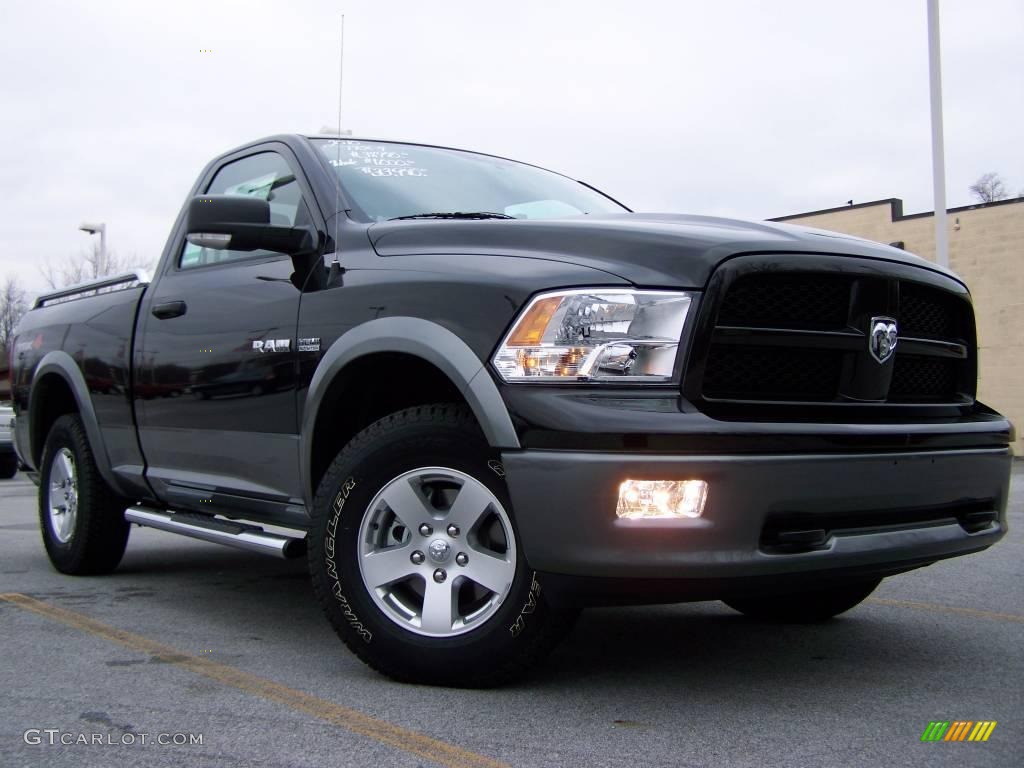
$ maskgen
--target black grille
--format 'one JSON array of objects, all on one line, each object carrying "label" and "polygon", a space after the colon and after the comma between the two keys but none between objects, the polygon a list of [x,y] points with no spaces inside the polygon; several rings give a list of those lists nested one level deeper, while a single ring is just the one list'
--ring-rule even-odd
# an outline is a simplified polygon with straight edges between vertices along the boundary
[{"label": "black grille", "polygon": [[965,303],[961,300],[930,288],[910,283],[903,283],[901,287],[899,317],[900,333],[906,337],[939,338],[961,338],[964,333],[963,313]]},{"label": "black grille", "polygon": [[842,367],[842,353],[830,350],[774,349],[763,347],[731,346],[714,346],[710,354],[704,379],[704,392],[708,397],[743,399],[791,399],[795,397],[814,400],[830,400],[835,396]]},{"label": "black grille", "polygon": [[958,377],[958,360],[897,353],[889,393],[889,400],[947,400],[955,397],[957,393]]},{"label": "black grille", "polygon": [[[839,272],[819,273],[743,268],[719,284],[725,286],[715,308],[713,296],[709,296],[713,320],[703,359],[694,357],[698,381],[687,382],[689,396],[716,402],[832,403],[969,404],[974,388],[973,314],[966,296],[936,286],[884,276],[874,264],[858,270],[855,263]],[[868,335],[874,317],[896,317],[900,335],[895,354],[881,364],[869,354]]]},{"label": "black grille", "polygon": [[839,276],[804,274],[766,274],[741,278],[735,283],[725,298],[719,311],[718,324],[766,327],[843,327],[847,322],[851,279]]}]

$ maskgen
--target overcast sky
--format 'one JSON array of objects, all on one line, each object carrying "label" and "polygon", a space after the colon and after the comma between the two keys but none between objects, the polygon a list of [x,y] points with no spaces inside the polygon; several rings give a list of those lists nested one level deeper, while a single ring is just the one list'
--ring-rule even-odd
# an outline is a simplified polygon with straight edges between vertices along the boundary
[{"label": "overcast sky", "polygon": [[[700,213],[758,219],[893,196],[903,198],[908,212],[932,209],[925,0],[788,0],[644,1],[555,0],[399,2],[391,0],[212,0],[161,2],[0,0],[0,277],[16,273],[32,291],[43,288],[37,264],[84,250],[89,237],[76,229],[83,220],[107,222],[109,248],[144,262],[157,258],[174,217],[200,168],[215,154],[249,140],[278,132],[314,133],[337,122],[339,16],[346,14],[343,126],[362,136],[417,140],[485,151],[548,166],[602,188],[637,210]],[[1024,87],[1020,58],[1024,13],[1022,0],[941,0],[948,205],[970,204],[968,185],[986,170],[1000,171],[1015,194],[1024,189]]]}]

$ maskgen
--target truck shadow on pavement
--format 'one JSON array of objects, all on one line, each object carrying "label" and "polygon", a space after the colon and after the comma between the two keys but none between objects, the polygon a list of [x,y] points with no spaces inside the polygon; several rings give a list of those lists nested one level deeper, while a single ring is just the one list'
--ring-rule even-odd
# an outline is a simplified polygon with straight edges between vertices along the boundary
[{"label": "truck shadow on pavement", "polygon": [[[909,614],[866,604],[828,623],[813,625],[781,625],[748,619],[715,602],[660,606],[591,609],[584,611],[571,634],[527,679],[504,690],[556,691],[565,687],[630,690],[637,696],[662,686],[706,694],[765,685],[801,689],[826,686],[840,674],[847,685],[862,685],[867,689],[886,682],[894,668],[904,675],[926,674],[963,643],[963,635],[946,626],[930,626],[924,632]],[[327,656],[349,656],[326,623],[309,585],[305,560],[284,561],[191,543],[128,551],[120,570],[104,580],[115,603],[139,599],[167,603],[167,610],[180,610],[198,623],[211,622],[229,631],[235,621],[239,636],[308,638]],[[377,677],[353,658],[337,672]]]},{"label": "truck shadow on pavement", "polygon": [[585,610],[570,636],[549,658],[545,671],[530,682],[539,687],[620,688],[648,691],[663,687],[700,695],[727,690],[739,691],[771,685],[778,690],[830,687],[841,677],[844,687],[863,685],[866,689],[887,681],[890,671],[898,668],[900,675],[928,674],[963,643],[961,635],[935,627],[924,633],[899,613],[880,613],[867,604],[822,624],[787,625],[753,620],[736,613],[721,603],[708,602],[637,608],[606,608]]}]

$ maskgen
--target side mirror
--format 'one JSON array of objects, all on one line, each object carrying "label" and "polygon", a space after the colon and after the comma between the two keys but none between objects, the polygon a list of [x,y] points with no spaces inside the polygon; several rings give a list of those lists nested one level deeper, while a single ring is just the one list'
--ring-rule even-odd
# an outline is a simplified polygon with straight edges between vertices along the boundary
[{"label": "side mirror", "polygon": [[189,203],[186,222],[186,238],[190,243],[203,247],[221,250],[227,249],[247,251],[258,250],[269,250],[294,256],[313,252],[319,245],[317,232],[312,227],[293,227],[270,224],[270,204],[265,200],[253,197],[229,195],[204,195],[193,198]]}]

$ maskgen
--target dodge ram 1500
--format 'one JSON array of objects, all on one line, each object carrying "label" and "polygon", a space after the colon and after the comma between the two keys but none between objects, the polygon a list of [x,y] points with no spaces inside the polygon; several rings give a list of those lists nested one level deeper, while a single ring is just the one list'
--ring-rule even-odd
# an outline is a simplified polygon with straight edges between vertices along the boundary
[{"label": "dodge ram 1500", "polygon": [[365,662],[396,679],[467,687],[498,684],[522,674],[566,632],[579,605],[720,599],[747,615],[773,620],[821,621],[854,607],[887,576],[984,549],[1003,537],[1011,458],[1009,421],[976,399],[977,353],[971,295],[955,274],[894,248],[828,232],[708,217],[636,213],[585,183],[533,166],[478,153],[407,143],[288,135],[259,140],[216,158],[202,171],[171,232],[154,276],[125,274],[42,295],[20,323],[12,352],[17,452],[39,482],[39,518],[46,551],[57,570],[71,574],[109,573],[119,564],[133,523],[284,557],[306,556],[315,592],[339,637]]}]

